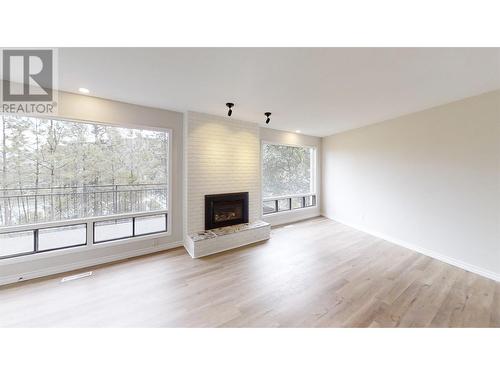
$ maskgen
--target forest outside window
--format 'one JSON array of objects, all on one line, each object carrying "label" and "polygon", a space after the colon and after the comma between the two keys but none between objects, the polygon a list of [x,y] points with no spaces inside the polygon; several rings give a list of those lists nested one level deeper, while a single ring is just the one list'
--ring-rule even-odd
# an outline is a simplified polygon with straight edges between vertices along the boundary
[{"label": "forest outside window", "polygon": [[268,214],[315,206],[316,202],[315,177],[316,173],[316,149],[312,147],[286,145],[267,143],[263,143],[262,150],[262,170],[263,192],[263,214]]},{"label": "forest outside window", "polygon": [[[119,220],[129,219],[141,223],[147,223],[162,232],[167,232],[169,184],[169,131],[144,129],[54,119],[4,115],[0,114],[0,257],[48,250],[58,248],[88,245],[87,239],[94,237],[88,234],[97,218],[101,218],[99,227],[105,230],[106,222],[102,217]],[[117,233],[128,229],[116,225],[110,219],[106,234],[112,238],[132,237],[127,233]],[[73,237],[78,233],[78,241],[72,241],[69,236]],[[144,230],[140,229],[137,235],[144,235]]]}]

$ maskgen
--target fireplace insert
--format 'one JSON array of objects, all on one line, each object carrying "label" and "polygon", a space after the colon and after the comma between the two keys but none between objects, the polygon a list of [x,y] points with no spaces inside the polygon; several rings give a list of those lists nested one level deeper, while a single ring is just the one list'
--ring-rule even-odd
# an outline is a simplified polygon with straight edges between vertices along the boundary
[{"label": "fireplace insert", "polygon": [[248,192],[219,194],[205,196],[205,230],[221,227],[244,223],[248,223]]}]

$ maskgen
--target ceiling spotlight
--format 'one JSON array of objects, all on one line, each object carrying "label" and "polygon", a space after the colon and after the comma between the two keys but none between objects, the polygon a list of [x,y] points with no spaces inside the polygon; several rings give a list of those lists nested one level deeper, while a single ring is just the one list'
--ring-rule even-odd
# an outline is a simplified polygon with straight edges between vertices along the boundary
[{"label": "ceiling spotlight", "polygon": [[294,131],[297,133],[301,133],[301,131],[299,130]]},{"label": "ceiling spotlight", "polygon": [[232,108],[234,105],[234,103],[226,103],[226,105],[229,109],[228,114],[228,116],[231,116],[232,114]]},{"label": "ceiling spotlight", "polygon": [[90,90],[86,88],[81,87],[81,88],[78,89],[79,92],[83,94],[89,94],[90,92]]},{"label": "ceiling spotlight", "polygon": [[266,112],[265,115],[267,117],[266,122],[266,124],[269,124],[270,120],[270,118],[271,112]]}]

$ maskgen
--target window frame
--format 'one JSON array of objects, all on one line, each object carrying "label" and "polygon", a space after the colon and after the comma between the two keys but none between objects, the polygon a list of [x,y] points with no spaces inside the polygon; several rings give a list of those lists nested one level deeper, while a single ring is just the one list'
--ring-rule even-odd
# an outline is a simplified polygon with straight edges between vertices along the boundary
[{"label": "window frame", "polygon": [[[261,200],[260,205],[261,213],[261,217],[274,215],[285,214],[302,210],[307,209],[317,208],[319,199],[317,190],[318,180],[317,182],[318,170],[317,172],[318,164],[317,159],[318,147],[313,145],[299,144],[293,144],[266,140],[262,139],[261,142],[261,148],[260,157],[261,161],[260,165],[261,171],[260,175],[261,177]],[[264,169],[264,154],[263,150],[265,145],[272,145],[294,147],[303,148],[307,148],[312,151],[311,158],[311,180],[310,182],[311,188],[309,193],[292,194],[288,195],[278,196],[264,197],[264,179],[263,175]],[[305,206],[298,208],[292,208],[291,203],[289,209],[280,211],[278,210],[264,214],[264,202],[278,200],[304,197],[313,196],[313,200],[314,204],[310,206]]]},{"label": "window frame", "polygon": [[[0,261],[22,257],[29,258],[33,256],[38,257],[43,254],[50,254],[62,251],[76,252],[89,250],[148,239],[166,238],[172,235],[172,151],[173,130],[171,128],[133,124],[131,123],[119,123],[105,122],[60,116],[40,115],[35,116],[31,115],[23,115],[7,113],[0,111],[0,116],[8,116],[25,117],[45,119],[57,121],[65,121],[79,123],[130,129],[145,130],[168,133],[168,145],[167,154],[168,162],[167,195],[167,210],[161,210],[129,213],[103,216],[89,217],[32,224],[27,224],[7,226],[0,227],[0,234],[3,234],[28,231],[32,231],[35,238],[36,236],[35,232],[40,229],[55,228],[81,224],[85,224],[87,236],[85,245],[70,246],[66,247],[37,251],[18,253],[5,256],[0,255]],[[134,217],[153,216],[156,215],[166,215],[166,231],[144,234],[123,238],[99,242],[94,242],[94,222],[100,221],[113,220],[123,218],[130,218],[134,221]]]},{"label": "window frame", "polygon": [[[94,220],[92,224],[92,239],[94,245],[105,243],[113,242],[121,240],[125,240],[135,238],[144,237],[148,236],[162,233],[166,233],[169,229],[168,223],[169,215],[167,211],[156,211],[149,215],[148,212],[139,215],[133,214],[133,216],[129,216],[122,218],[115,218],[100,220]],[[131,219],[132,227],[132,232],[130,236],[120,237],[102,240],[96,241],[95,237],[96,229],[96,224],[108,221],[120,220]],[[165,223],[166,231],[157,231],[140,234],[136,234],[136,218],[146,218],[152,216],[165,216]]]}]

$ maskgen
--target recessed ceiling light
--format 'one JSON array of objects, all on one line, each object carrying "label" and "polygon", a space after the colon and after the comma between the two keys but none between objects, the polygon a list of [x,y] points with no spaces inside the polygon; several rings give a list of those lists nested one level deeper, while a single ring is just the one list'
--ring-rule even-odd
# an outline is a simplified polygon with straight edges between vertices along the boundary
[{"label": "recessed ceiling light", "polygon": [[294,131],[297,133],[301,133],[301,131],[299,130]]},{"label": "recessed ceiling light", "polygon": [[78,91],[83,94],[89,94],[90,92],[90,90],[86,88],[79,88]]}]

